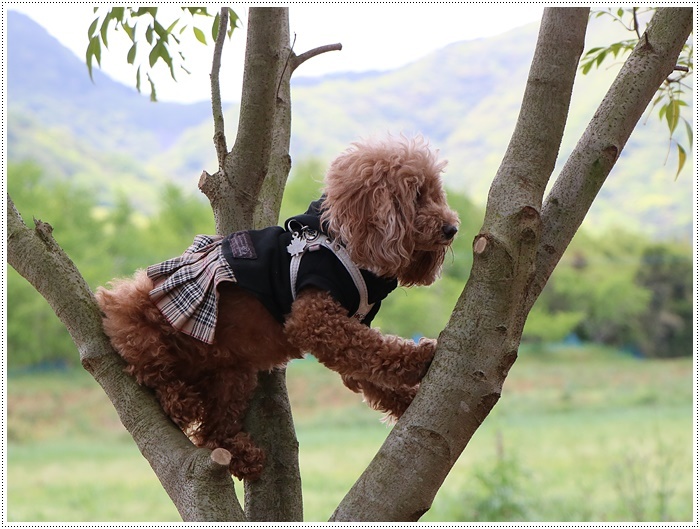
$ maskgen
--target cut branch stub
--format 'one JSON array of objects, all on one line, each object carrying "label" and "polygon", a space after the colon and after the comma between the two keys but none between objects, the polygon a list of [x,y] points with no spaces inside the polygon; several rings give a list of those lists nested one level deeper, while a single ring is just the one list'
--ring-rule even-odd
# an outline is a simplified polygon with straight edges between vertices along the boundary
[{"label": "cut branch stub", "polygon": [[480,255],[485,251],[488,245],[488,236],[484,235],[478,235],[474,241],[473,250],[475,254]]},{"label": "cut branch stub", "polygon": [[227,470],[232,458],[232,454],[227,450],[223,448],[215,448],[211,454],[211,460],[217,464],[227,468]]}]

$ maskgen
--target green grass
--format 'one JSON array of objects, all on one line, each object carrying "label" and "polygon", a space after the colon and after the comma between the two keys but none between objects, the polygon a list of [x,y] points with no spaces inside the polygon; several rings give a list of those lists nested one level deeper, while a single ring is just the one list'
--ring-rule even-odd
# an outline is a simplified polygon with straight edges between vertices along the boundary
[{"label": "green grass", "polygon": [[[523,348],[506,382],[501,400],[480,428],[447,479],[423,521],[691,521],[693,489],[692,460],[692,360],[641,361],[602,348],[586,348],[539,350]],[[176,521],[180,518],[146,461],[142,458],[99,387],[85,372],[75,370],[8,377],[7,460],[7,521]],[[306,521],[325,521],[378,450],[389,431],[376,412],[366,409],[359,396],[343,388],[338,376],[311,360],[293,362],[287,373],[299,441]]]}]

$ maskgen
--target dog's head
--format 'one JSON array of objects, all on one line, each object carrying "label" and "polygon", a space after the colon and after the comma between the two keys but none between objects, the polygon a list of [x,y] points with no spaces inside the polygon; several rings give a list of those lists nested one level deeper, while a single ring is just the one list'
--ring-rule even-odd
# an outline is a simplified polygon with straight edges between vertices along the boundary
[{"label": "dog's head", "polygon": [[327,223],[329,234],[343,241],[356,265],[383,277],[395,277],[404,286],[430,284],[438,277],[446,252],[456,233],[459,220],[456,213],[449,208],[439,177],[447,161],[440,161],[422,138],[407,139],[403,138],[355,143],[332,162],[327,175],[322,220]]}]

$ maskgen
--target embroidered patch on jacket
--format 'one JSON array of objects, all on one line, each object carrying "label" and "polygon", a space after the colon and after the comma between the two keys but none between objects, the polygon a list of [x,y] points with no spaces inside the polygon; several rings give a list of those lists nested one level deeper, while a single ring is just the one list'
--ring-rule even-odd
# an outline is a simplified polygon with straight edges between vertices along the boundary
[{"label": "embroidered patch on jacket", "polygon": [[250,234],[246,231],[233,233],[229,237],[229,242],[232,256],[235,258],[252,259],[256,259],[257,255]]}]

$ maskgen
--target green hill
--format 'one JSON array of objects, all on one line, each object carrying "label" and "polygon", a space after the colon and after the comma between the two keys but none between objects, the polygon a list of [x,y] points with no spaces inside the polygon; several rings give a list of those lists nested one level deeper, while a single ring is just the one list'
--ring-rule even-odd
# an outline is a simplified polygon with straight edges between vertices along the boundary
[{"label": "green hill", "polygon": [[[72,178],[100,189],[104,201],[109,201],[114,188],[125,189],[141,208],[152,208],[154,183],[174,180],[193,190],[201,169],[216,170],[209,104],[150,103],[147,98],[95,71],[95,84],[88,79],[85,65],[26,16],[9,11],[7,27],[8,159],[36,159],[55,177]],[[387,133],[424,134],[449,162],[445,178],[449,187],[469,194],[478,204],[483,202],[514,127],[537,34],[537,25],[528,25],[492,38],[455,43],[401,68],[390,71],[331,75],[317,79],[300,78],[293,81],[293,127],[291,156],[297,162],[316,157],[324,164],[354,139]],[[667,132],[654,114],[639,125],[590,214],[588,224],[592,228],[619,226],[660,237],[689,238],[692,224],[691,163],[675,181],[675,159],[664,166],[668,148]],[[568,127],[560,154],[561,160],[571,151],[614,76],[615,68],[597,70],[577,80]],[[621,38],[613,25],[599,19],[591,21],[587,47]],[[233,140],[237,110],[234,104],[226,110],[229,144]]]}]

